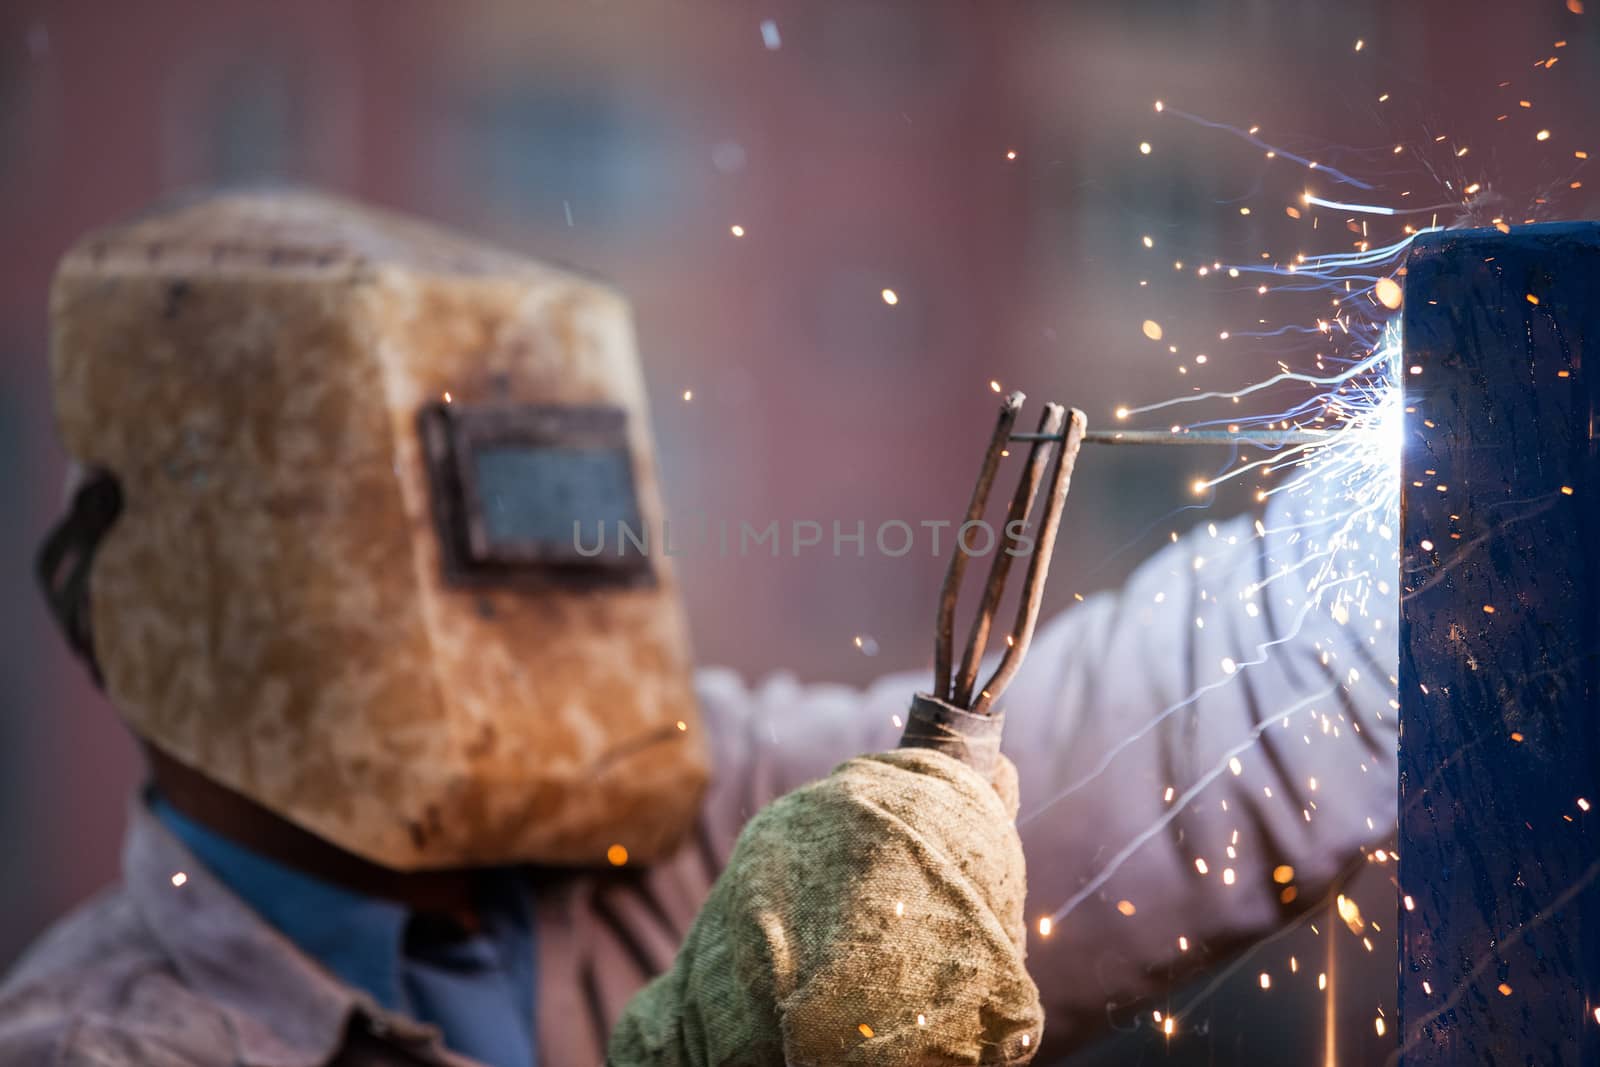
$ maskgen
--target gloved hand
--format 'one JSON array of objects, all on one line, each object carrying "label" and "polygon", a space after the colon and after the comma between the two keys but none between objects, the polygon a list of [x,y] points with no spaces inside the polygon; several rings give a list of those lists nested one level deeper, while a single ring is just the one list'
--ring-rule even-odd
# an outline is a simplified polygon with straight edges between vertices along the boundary
[{"label": "gloved hand", "polygon": [[[899,751],[848,760],[826,778],[778,799],[748,823],[670,970],[634,997],[612,1035],[607,1059],[611,1067],[825,1067],[842,1064],[917,1067],[1026,1064],[1042,1035],[1042,1007],[1025,965],[1025,866],[1016,827],[1016,771],[999,751],[1003,715],[996,707],[1028,648],[1072,468],[1086,423],[1081,411],[1047,406],[1008,514],[1007,533],[1026,520],[1053,449],[1055,458],[1039,535],[1006,649],[986,684],[977,685],[984,648],[1009,570],[1011,553],[996,554],[966,653],[956,671],[951,627],[967,554],[954,552],[940,598],[933,691],[913,697]],[[980,519],[1024,397],[1014,392],[1005,398],[968,511],[968,522]]]},{"label": "gloved hand", "polygon": [[839,1065],[1023,1064],[1030,1060],[1042,1033],[1042,1008],[1025,966],[1024,863],[1016,826],[1016,771],[1005,757],[995,757],[992,783],[966,762],[933,748],[911,748],[849,760],[825,778],[777,800],[749,822],[671,969],[635,996],[612,1035],[607,1062],[614,1067],[741,1067]]}]

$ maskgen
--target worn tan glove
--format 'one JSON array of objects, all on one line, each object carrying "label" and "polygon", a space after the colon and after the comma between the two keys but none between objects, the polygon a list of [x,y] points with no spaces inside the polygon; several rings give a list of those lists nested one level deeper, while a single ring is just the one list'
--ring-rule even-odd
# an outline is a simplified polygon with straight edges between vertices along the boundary
[{"label": "worn tan glove", "polygon": [[1025,968],[1024,863],[1016,826],[1016,770],[1001,756],[994,764],[994,782],[943,750],[912,748],[849,760],[827,777],[771,803],[748,824],[670,970],[635,996],[612,1035],[607,1061],[614,1067],[812,1067],[845,1064],[876,1065],[1019,1064],[1028,1062],[1041,1039],[1042,1013],[1036,989]]}]

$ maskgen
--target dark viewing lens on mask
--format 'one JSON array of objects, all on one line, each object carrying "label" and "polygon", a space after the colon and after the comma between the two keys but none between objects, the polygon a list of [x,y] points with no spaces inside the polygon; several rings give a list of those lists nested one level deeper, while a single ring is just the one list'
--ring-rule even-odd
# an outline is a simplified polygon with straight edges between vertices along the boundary
[{"label": "dark viewing lens on mask", "polygon": [[625,411],[614,407],[432,403],[418,414],[446,571],[459,582],[494,581],[524,577],[649,579],[653,574],[648,556],[638,548],[647,536],[639,504]]},{"label": "dark viewing lens on mask", "polygon": [[628,452],[620,448],[607,449],[561,446],[499,444],[479,448],[474,455],[478,492],[481,502],[484,531],[491,545],[508,546],[531,543],[574,544],[575,522],[586,540],[593,543],[602,533],[615,538],[620,523],[634,530],[641,530]]}]

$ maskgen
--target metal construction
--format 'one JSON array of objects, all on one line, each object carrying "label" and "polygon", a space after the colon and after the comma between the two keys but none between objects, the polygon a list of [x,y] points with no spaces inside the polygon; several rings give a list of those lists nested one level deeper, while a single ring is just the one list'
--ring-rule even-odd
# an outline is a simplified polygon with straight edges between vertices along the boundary
[{"label": "metal construction", "polygon": [[1600,1063],[1600,810],[1600,696],[1600,461],[1597,456],[1600,337],[1600,223],[1429,233],[1416,240],[1403,279],[1407,440],[1403,459],[1400,708],[1400,1058],[1408,1065]]}]

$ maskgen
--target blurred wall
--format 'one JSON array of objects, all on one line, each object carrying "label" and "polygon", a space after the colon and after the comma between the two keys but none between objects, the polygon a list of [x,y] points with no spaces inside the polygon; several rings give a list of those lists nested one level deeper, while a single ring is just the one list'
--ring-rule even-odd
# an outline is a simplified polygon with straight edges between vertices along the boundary
[{"label": "blurred wall", "polygon": [[[1207,387],[1241,384],[1273,368],[1271,346],[1219,345],[1216,334],[1254,314],[1239,286],[1202,285],[1172,265],[1326,240],[1285,218],[1282,175],[1237,136],[1156,120],[1156,97],[1338,158],[1396,194],[1436,197],[1481,173],[1500,185],[1513,216],[1542,196],[1544,213],[1594,214],[1587,190],[1570,190],[1573,139],[1594,132],[1596,32],[1561,0],[1525,4],[1282,0],[1020,4],[643,0],[571,3],[284,2],[260,4],[16,0],[0,12],[0,482],[9,519],[0,530],[3,717],[0,721],[0,962],[50,918],[113,877],[125,802],[138,774],[129,743],[52,633],[25,568],[58,502],[63,459],[52,437],[46,370],[46,293],[54,261],[76,236],[180,187],[273,179],[310,183],[422,215],[613,278],[634,299],[673,514],[748,520],[942,518],[962,507],[995,403],[990,383],[1076,404],[1103,422],[1117,402],[1154,400],[1196,387],[1174,367],[1213,345]],[[941,562],[920,551],[904,558],[685,560],[682,567],[700,660],[854,682],[926,659]],[[1207,513],[1183,512],[1195,457],[1115,451],[1085,453],[1053,579],[1051,603],[1116,584],[1146,551]],[[1167,1046],[1146,1023],[1101,1053],[1103,1061],[1235,1062],[1320,1055],[1323,1002],[1305,982],[1262,998],[1249,968],[1214,994],[1208,1023]],[[1392,1003],[1393,942],[1379,939],[1344,979],[1356,992],[1340,1001],[1349,1062],[1387,1046],[1373,1034],[1373,1010]],[[1526,94],[1566,153],[1538,155],[1515,99]],[[1140,337],[1140,320],[1158,318],[1185,349],[1178,357]],[[1394,908],[1385,869],[1359,892],[1374,915]],[[1314,957],[1322,944],[1307,932],[1263,951]],[[1532,63],[1553,54],[1565,65],[1534,76]]]}]

